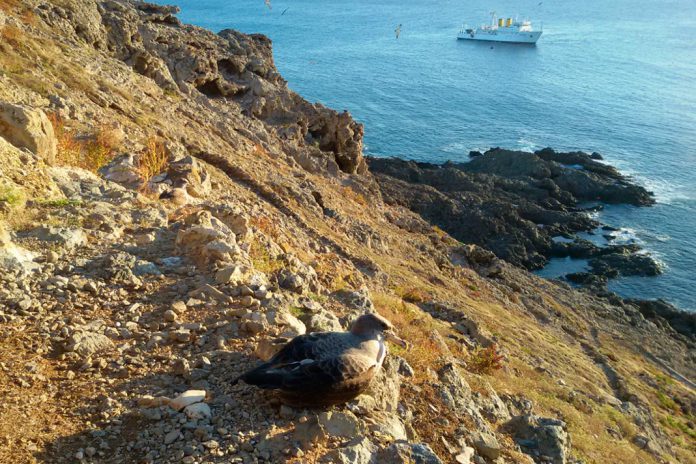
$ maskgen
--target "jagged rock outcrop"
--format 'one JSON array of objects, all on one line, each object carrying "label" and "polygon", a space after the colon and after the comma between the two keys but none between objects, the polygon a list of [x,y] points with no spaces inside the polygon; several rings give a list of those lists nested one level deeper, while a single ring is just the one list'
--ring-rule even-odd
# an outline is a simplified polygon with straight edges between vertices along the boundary
[{"label": "jagged rock outcrop", "polygon": [[586,241],[556,242],[555,237],[574,237],[576,232],[592,230],[600,225],[577,207],[580,202],[595,201],[649,205],[655,203],[652,194],[641,187],[631,183],[615,169],[592,159],[591,155],[579,152],[558,153],[548,148],[534,153],[492,149],[468,163],[447,163],[440,165],[393,159],[369,159],[370,168],[376,175],[385,201],[409,208],[464,242],[480,245],[511,263],[533,269],[541,268],[551,256],[598,257],[594,262],[598,274],[617,276],[624,268],[623,275],[652,274],[660,270],[650,256],[626,254],[627,248],[615,248],[618,254],[614,255]]},{"label": "jagged rock outcrop", "polygon": [[54,163],[57,150],[57,141],[54,134],[53,127],[43,111],[25,106],[0,102],[0,136],[13,145],[19,148],[26,148],[50,164]]},{"label": "jagged rock outcrop", "polygon": [[274,130],[281,139],[288,142],[292,154],[303,167],[310,170],[331,170],[325,159],[329,153],[332,164],[345,173],[366,173],[366,165],[362,155],[363,127],[346,112],[339,113],[320,104],[311,104],[289,89],[275,68],[270,39],[260,34],[248,35],[228,29],[215,34],[200,28],[181,24],[175,15],[179,8],[134,1],[81,2],[73,0],[59,6],[46,4],[39,10],[43,19],[65,31],[68,36],[109,52],[139,73],[152,79],[166,91],[226,99],[229,104],[236,104],[240,110],[261,120]]},{"label": "jagged rock outcrop", "polygon": [[566,464],[570,462],[570,449],[571,443],[566,424],[561,420],[537,417],[532,415],[525,415],[515,417],[505,425],[515,440],[526,452],[534,457],[536,462],[547,462],[553,464]]},{"label": "jagged rock outcrop", "polygon": [[646,318],[655,321],[656,324],[662,325],[666,323],[678,332],[692,339],[696,337],[696,314],[680,310],[664,300],[656,300],[652,301],[627,299],[627,303],[636,305],[639,309],[641,314]]}]

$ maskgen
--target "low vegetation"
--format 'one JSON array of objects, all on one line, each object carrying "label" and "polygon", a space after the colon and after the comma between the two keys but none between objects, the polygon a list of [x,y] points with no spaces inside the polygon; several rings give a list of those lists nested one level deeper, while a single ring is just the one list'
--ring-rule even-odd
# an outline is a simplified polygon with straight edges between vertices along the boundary
[{"label": "low vegetation", "polygon": [[0,11],[8,12],[18,7],[22,4],[22,0],[0,0]]},{"label": "low vegetation", "polygon": [[394,325],[400,337],[408,341],[410,345],[408,349],[404,349],[397,346],[392,347],[395,353],[404,357],[416,370],[416,375],[422,379],[427,369],[436,369],[440,366],[443,356],[448,348],[437,341],[442,338],[439,334],[439,330],[445,330],[437,322],[414,306],[397,297],[385,294],[374,295],[374,303],[379,313],[391,321]]},{"label": "low vegetation", "polygon": [[264,215],[260,215],[252,218],[251,220],[251,224],[265,235],[274,239],[280,237],[280,232],[279,228],[277,224],[271,217]]},{"label": "low vegetation", "polygon": [[356,192],[353,188],[346,186],[341,189],[343,197],[348,200],[352,201],[362,206],[367,206],[368,202],[364,195],[360,192]]},{"label": "low vegetation", "polygon": [[80,134],[73,128],[68,127],[60,116],[54,113],[49,115],[58,143],[58,151],[55,162],[60,165],[79,167],[95,173],[115,157],[118,138],[113,130],[105,126],[99,126],[90,133]]},{"label": "low vegetation", "polygon": [[272,256],[265,245],[257,241],[253,241],[249,253],[255,269],[268,274],[272,274],[284,267],[284,263],[282,260]]},{"label": "low vegetation", "polygon": [[5,203],[10,206],[16,206],[21,203],[24,199],[24,195],[18,190],[14,188],[0,185],[0,203]]},{"label": "low vegetation", "polygon": [[138,159],[138,171],[143,180],[145,185],[155,176],[163,172],[168,164],[168,156],[164,145],[162,141],[155,137],[151,137],[147,140],[145,149]]},{"label": "low vegetation", "polygon": [[0,29],[0,38],[5,42],[10,45],[17,46],[23,35],[22,31],[17,27],[13,25],[6,25]]},{"label": "low vegetation", "polygon": [[504,356],[499,353],[497,345],[494,344],[488,347],[476,350],[468,360],[468,369],[475,373],[479,374],[490,375],[496,371],[503,368],[503,364]]},{"label": "low vegetation", "polygon": [[46,200],[39,200],[38,203],[41,206],[48,208],[57,209],[64,208],[72,206],[79,206],[82,204],[82,200],[62,199],[50,199]]},{"label": "low vegetation", "polygon": [[415,287],[410,287],[405,289],[402,288],[397,290],[397,292],[401,297],[404,301],[415,304],[422,303],[429,300],[430,298],[429,294],[421,288]]}]

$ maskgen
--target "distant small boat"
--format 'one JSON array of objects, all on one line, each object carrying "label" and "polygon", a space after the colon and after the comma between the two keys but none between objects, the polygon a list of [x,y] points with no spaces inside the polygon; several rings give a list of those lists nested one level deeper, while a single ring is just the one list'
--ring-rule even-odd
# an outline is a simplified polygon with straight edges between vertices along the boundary
[{"label": "distant small boat", "polygon": [[464,25],[459,32],[457,38],[461,40],[469,40],[535,44],[542,34],[543,30],[534,30],[530,20],[517,21],[510,18],[497,18],[496,13],[491,13],[492,19],[491,24],[473,28]]}]

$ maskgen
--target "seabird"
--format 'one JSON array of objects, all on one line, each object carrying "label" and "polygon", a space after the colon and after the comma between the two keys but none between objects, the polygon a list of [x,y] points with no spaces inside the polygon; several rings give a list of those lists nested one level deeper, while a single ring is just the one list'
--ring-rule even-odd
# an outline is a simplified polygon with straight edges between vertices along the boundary
[{"label": "seabird", "polygon": [[232,385],[241,380],[248,384],[267,389],[278,390],[281,401],[289,406],[300,407],[323,407],[344,403],[354,398],[367,389],[372,379],[381,367],[387,353],[386,339],[406,348],[406,342],[395,335],[392,324],[386,319],[377,314],[369,313],[357,318],[348,332],[321,332],[302,335],[294,338],[268,361],[234,379]]}]

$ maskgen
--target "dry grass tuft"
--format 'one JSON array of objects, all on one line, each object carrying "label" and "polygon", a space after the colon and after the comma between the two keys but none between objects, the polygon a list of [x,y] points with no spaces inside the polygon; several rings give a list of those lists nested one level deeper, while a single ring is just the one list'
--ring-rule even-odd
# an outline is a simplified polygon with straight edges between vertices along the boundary
[{"label": "dry grass tuft", "polygon": [[37,22],[37,16],[30,6],[25,5],[22,0],[0,0],[0,10],[8,14],[17,11],[17,18],[24,24],[35,26]]},{"label": "dry grass tuft", "polygon": [[37,25],[38,18],[36,14],[33,10],[29,9],[25,9],[20,15],[19,18],[22,23],[33,27]]},{"label": "dry grass tuft", "polygon": [[96,172],[114,158],[117,140],[114,136],[112,129],[105,126],[100,126],[90,134],[80,136],[75,129],[67,127],[61,117],[54,113],[49,115],[58,143],[58,150],[56,161],[58,165],[73,166]]},{"label": "dry grass tuft", "polygon": [[140,155],[138,163],[138,172],[144,181],[145,185],[150,179],[164,171],[168,163],[168,156],[162,141],[154,137],[151,137],[147,139],[145,151]]},{"label": "dry grass tuft", "polygon": [[276,239],[281,236],[281,232],[277,223],[271,217],[267,216],[255,216],[250,219],[251,224],[264,234],[269,237]]},{"label": "dry grass tuft", "polygon": [[475,373],[489,375],[498,370],[502,369],[503,365],[502,362],[505,357],[498,352],[497,345],[494,344],[486,348],[481,348],[474,352],[467,363],[468,369]]},{"label": "dry grass tuft", "polygon": [[249,254],[255,269],[266,274],[273,274],[283,268],[285,264],[284,261],[276,257],[272,256],[265,244],[258,240],[251,241],[252,242]]},{"label": "dry grass tuft", "polygon": [[0,37],[2,41],[14,47],[18,47],[23,37],[23,31],[19,28],[13,25],[6,25],[0,29]]},{"label": "dry grass tuft", "polygon": [[8,12],[16,8],[21,5],[22,1],[20,0],[0,0],[0,10],[6,12]]},{"label": "dry grass tuft", "polygon": [[341,190],[344,198],[354,202],[362,206],[367,206],[368,202],[364,195],[358,192],[349,187],[345,186],[341,188]]},{"label": "dry grass tuft", "polygon": [[259,143],[255,142],[252,151],[253,155],[258,156],[262,156],[267,157],[268,155],[268,151]]},{"label": "dry grass tuft", "polygon": [[431,298],[427,291],[417,287],[411,287],[409,288],[397,290],[397,294],[399,294],[404,301],[415,304],[422,303],[431,299]]},{"label": "dry grass tuft", "polygon": [[433,331],[438,331],[438,325],[431,317],[400,298],[384,294],[374,294],[373,301],[379,313],[392,322],[400,337],[404,338],[411,346],[407,349],[403,349],[397,346],[392,347],[395,354],[404,357],[414,368],[417,374],[424,378],[424,374],[428,368],[433,369],[439,368],[444,354],[443,347],[432,335]]}]

